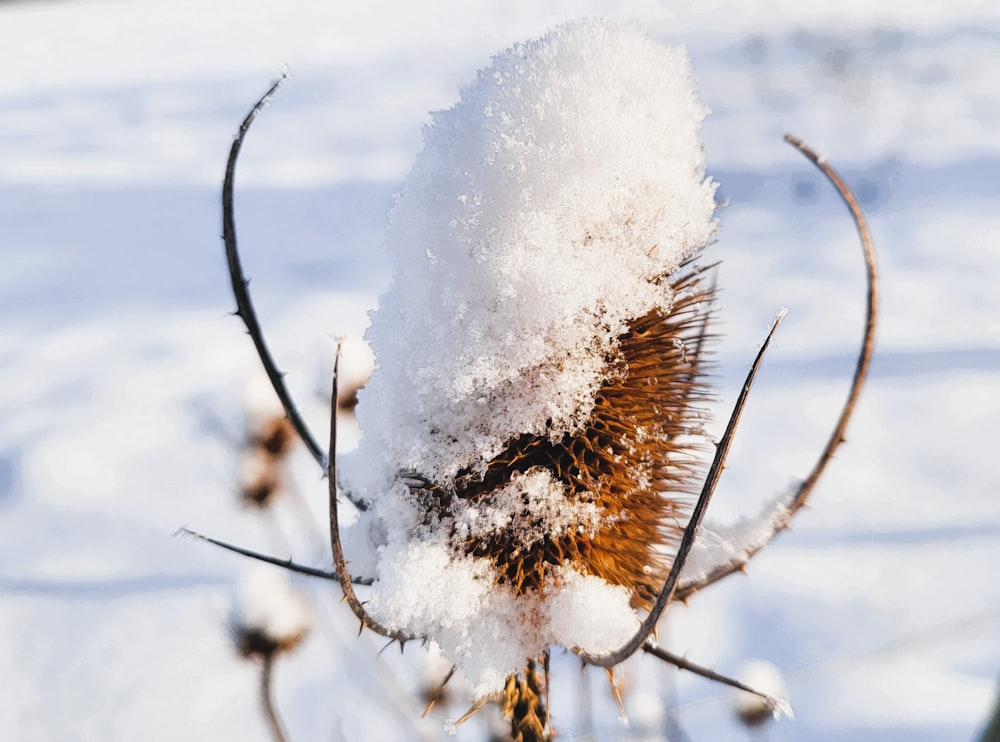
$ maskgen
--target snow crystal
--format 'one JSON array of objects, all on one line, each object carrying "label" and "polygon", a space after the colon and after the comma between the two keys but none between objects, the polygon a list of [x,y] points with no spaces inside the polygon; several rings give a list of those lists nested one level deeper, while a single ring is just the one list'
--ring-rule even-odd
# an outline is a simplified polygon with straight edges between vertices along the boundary
[{"label": "snow crystal", "polygon": [[450,110],[438,112],[424,134],[424,148],[402,187],[385,239],[395,275],[366,336],[377,358],[377,369],[359,395],[358,420],[364,435],[358,449],[340,464],[345,484],[371,502],[378,559],[373,595],[367,606],[385,625],[430,639],[467,674],[478,696],[500,691],[506,678],[552,643],[597,653],[620,648],[639,626],[629,590],[563,566],[548,565],[544,578],[520,595],[503,581],[489,558],[464,553],[468,543],[500,534],[514,553],[561,534],[591,535],[602,523],[602,511],[538,466],[515,473],[474,498],[456,495],[458,481],[475,481],[511,442],[527,435],[554,440],[578,431],[592,412],[598,390],[616,372],[610,360],[630,322],[655,310],[670,311],[670,275],[712,239],[715,184],[706,177],[697,133],[706,112],[696,98],[687,53],[659,45],[634,26],[584,21],[560,27],[538,40],[517,44],[496,56]]}]

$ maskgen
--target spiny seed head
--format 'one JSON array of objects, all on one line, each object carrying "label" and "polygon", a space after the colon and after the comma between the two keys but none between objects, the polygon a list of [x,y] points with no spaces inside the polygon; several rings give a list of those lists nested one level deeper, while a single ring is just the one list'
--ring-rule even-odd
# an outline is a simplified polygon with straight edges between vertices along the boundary
[{"label": "spiny seed head", "polygon": [[[579,432],[556,439],[522,434],[510,442],[499,456],[490,461],[483,476],[461,474],[453,488],[437,487],[415,472],[406,479],[427,523],[450,530],[452,548],[460,555],[487,558],[496,566],[495,580],[521,593],[539,590],[553,566],[566,566],[633,590],[633,604],[647,607],[659,589],[668,567],[663,550],[675,545],[686,521],[688,500],[695,485],[701,447],[697,436],[707,392],[703,374],[707,315],[713,289],[703,286],[698,273],[689,270],[672,283],[676,300],[667,312],[657,309],[636,320],[622,337],[609,364],[613,370],[597,396],[592,412]],[[487,513],[499,496],[523,502],[523,509],[503,507],[508,521],[475,530],[454,515],[459,509],[467,522],[471,513]],[[554,495],[560,502],[535,503],[523,482],[544,472],[556,485]],[[555,526],[559,514],[576,516]],[[547,505],[556,515],[543,511]]]},{"label": "spiny seed head", "polygon": [[420,155],[404,184],[385,237],[395,276],[367,332],[379,366],[359,396],[357,417],[365,438],[339,469],[348,488],[373,505],[361,521],[378,549],[374,591],[366,607],[386,626],[427,637],[468,674],[478,695],[502,694],[508,681],[553,643],[598,654],[619,648],[636,632],[638,613],[657,593],[686,517],[698,461],[707,316],[713,292],[692,262],[714,235],[715,182],[706,177],[697,133],[706,111],[695,96],[685,52],[665,48],[634,27],[583,20],[499,53],[452,109],[435,114]]}]

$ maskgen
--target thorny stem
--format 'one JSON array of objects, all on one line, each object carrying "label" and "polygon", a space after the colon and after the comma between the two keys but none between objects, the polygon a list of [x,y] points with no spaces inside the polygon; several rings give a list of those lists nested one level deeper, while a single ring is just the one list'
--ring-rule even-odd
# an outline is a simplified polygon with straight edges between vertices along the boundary
[{"label": "thorny stem", "polygon": [[[328,458],[329,512],[330,539],[335,569],[338,574],[349,574],[340,537],[338,513],[338,503],[336,469],[336,454],[337,412],[335,403],[331,410],[330,435],[330,446]],[[362,628],[368,628],[379,634],[403,644],[414,637],[399,631],[393,631],[385,627],[368,614],[357,597],[350,581],[341,581],[345,599],[354,613],[361,622]],[[332,399],[337,400],[339,366],[341,343],[337,343],[332,382]]]},{"label": "thorny stem", "polygon": [[[298,573],[333,581],[340,581],[337,573],[327,571],[299,564],[290,559],[282,559],[244,548],[219,540],[184,527],[181,527],[174,535],[180,535],[191,536],[226,550],[263,562],[270,564]],[[356,584],[369,585],[373,582],[372,578],[362,577],[352,577],[351,581]]]},{"label": "thorny stem", "polygon": [[274,653],[266,653],[262,659],[260,686],[260,702],[272,736],[275,742],[288,742],[288,737],[273,701],[271,689],[271,682],[274,658]]},{"label": "thorny stem", "polygon": [[[223,237],[232,290],[237,304],[236,314],[243,320],[270,382],[295,430],[321,468],[325,470],[327,466],[326,457],[292,399],[284,382],[284,374],[278,368],[265,341],[248,289],[249,282],[244,275],[238,251],[235,224],[233,200],[235,169],[242,145],[250,126],[288,76],[284,73],[255,104],[240,125],[239,131],[231,146],[226,168],[222,193],[223,225]],[[347,495],[348,499],[360,510],[366,509],[365,504]],[[332,403],[336,410],[336,397]]]},{"label": "thorny stem", "polygon": [[764,700],[771,710],[775,711],[785,706],[785,702],[755,689],[743,683],[691,662],[677,655],[664,650],[651,642],[647,642],[642,646],[642,650],[680,669],[733,688],[753,694]]},{"label": "thorny stem", "polygon": [[785,140],[797,149],[819,168],[836,189],[849,210],[859,235],[866,268],[867,288],[866,323],[861,347],[850,389],[836,424],[811,472],[800,484],[789,500],[785,511],[775,520],[771,534],[757,546],[738,558],[720,565],[703,577],[680,585],[675,593],[678,600],[686,600],[695,592],[739,570],[780,532],[788,527],[793,517],[805,504],[836,450],[845,440],[844,433],[866,379],[874,349],[878,302],[879,285],[874,247],[869,229],[862,210],[850,188],[822,157],[800,140],[787,134]]},{"label": "thorny stem", "polygon": [[715,455],[699,497],[684,532],[669,574],[652,608],[631,640],[617,650],[603,655],[597,655],[579,650],[574,650],[584,663],[610,668],[631,657],[647,640],[654,630],[667,605],[673,598],[678,579],[695,539],[710,500],[716,488],[752,385],[774,333],[785,315],[779,312],[771,326],[768,333],[755,358],[736,402],[725,431],[717,446]]}]

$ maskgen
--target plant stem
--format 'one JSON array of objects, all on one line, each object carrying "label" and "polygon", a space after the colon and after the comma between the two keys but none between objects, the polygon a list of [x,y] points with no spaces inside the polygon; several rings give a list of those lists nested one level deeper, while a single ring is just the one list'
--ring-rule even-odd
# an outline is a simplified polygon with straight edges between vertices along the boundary
[{"label": "plant stem", "polygon": [[277,742],[288,742],[288,737],[273,701],[271,689],[271,682],[274,654],[266,654],[262,661],[260,685],[260,702],[273,739]]}]

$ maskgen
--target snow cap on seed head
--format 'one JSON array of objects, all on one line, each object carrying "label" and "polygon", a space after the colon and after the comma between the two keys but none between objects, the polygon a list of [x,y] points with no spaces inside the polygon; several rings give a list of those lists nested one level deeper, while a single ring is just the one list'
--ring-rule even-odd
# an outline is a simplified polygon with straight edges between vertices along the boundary
[{"label": "snow cap on seed head", "polygon": [[732,697],[732,706],[740,721],[749,728],[758,727],[780,716],[794,716],[787,700],[788,691],[782,674],[776,666],[764,660],[754,659],[744,663],[738,675],[741,682],[758,691],[770,695],[770,700],[742,690],[736,690]]},{"label": "snow cap on seed head", "polygon": [[442,486],[464,468],[478,473],[512,436],[524,433],[558,436],[577,427],[590,413],[596,391],[608,373],[605,360],[630,320],[671,302],[666,276],[710,241],[717,227],[713,219],[715,183],[705,177],[698,131],[707,109],[697,100],[687,52],[662,46],[634,26],[587,20],[561,26],[538,40],[516,44],[494,57],[452,109],[436,113],[424,134],[425,146],[405,181],[384,242],[394,266],[394,282],[381,300],[368,335],[379,369],[362,395],[358,418],[366,437],[357,458],[384,462],[369,483],[376,491],[399,470],[414,470]]},{"label": "snow cap on seed head", "polygon": [[303,597],[293,589],[284,570],[274,566],[256,565],[244,574],[239,581],[230,614],[230,627],[236,647],[246,656],[272,656],[278,653],[291,651],[298,646],[308,633],[313,621],[313,614]]},{"label": "snow cap on seed head", "polygon": [[531,590],[518,591],[503,583],[490,560],[457,550],[451,531],[482,541],[498,529],[512,549],[527,548],[539,534],[572,533],[586,539],[602,523],[602,513],[573,495],[551,472],[534,469],[475,499],[452,498],[449,524],[442,524],[400,476],[413,474],[448,493],[458,474],[475,478],[511,441],[523,436],[557,439],[580,431],[594,409],[597,391],[617,373],[613,360],[621,337],[635,320],[654,313],[668,314],[673,300],[670,275],[712,240],[715,184],[705,176],[698,131],[706,112],[697,99],[686,52],[661,46],[636,27],[585,20],[560,27],[540,39],[518,44],[497,55],[451,109],[436,113],[424,134],[425,146],[404,183],[385,238],[395,279],[374,313],[368,336],[378,367],[359,397],[357,416],[365,438],[340,467],[347,487],[373,504],[362,520],[379,537],[374,592],[366,607],[386,626],[430,639],[468,675],[479,697],[500,691],[506,679],[552,643],[600,654],[620,647],[637,629],[632,586],[611,583],[568,564],[548,568]]}]

